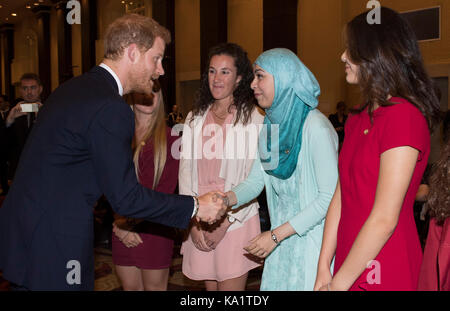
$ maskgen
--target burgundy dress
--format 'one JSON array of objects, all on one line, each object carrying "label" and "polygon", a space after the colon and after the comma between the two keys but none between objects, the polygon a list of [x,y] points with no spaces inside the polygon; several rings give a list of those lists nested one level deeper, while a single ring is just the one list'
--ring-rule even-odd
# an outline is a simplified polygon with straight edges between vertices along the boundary
[{"label": "burgundy dress", "polygon": [[373,207],[379,174],[381,154],[390,149],[402,146],[410,146],[420,151],[414,172],[401,209],[397,226],[393,234],[383,247],[375,259],[380,265],[370,265],[354,283],[350,290],[417,290],[419,272],[422,259],[422,252],[413,215],[413,203],[427,163],[430,149],[430,136],[426,120],[419,110],[406,100],[392,97],[391,101],[398,104],[387,107],[379,107],[373,114],[373,123],[372,125],[367,110],[359,114],[349,116],[345,128],[345,138],[339,160],[339,172],[341,188],[341,215],[338,231],[334,272],[338,271],[349,252],[357,236],[368,217]]},{"label": "burgundy dress", "polygon": [[[143,242],[136,247],[128,248],[112,232],[112,257],[115,265],[124,266],[134,266],[143,269],[162,269],[169,268],[172,260],[174,239],[174,229],[163,225],[147,222],[143,222],[137,226],[135,231],[138,232]],[[166,163],[159,182],[156,187],[156,191],[170,194],[174,193],[177,183],[178,178],[179,160],[174,159],[171,152],[172,145],[178,137],[171,135],[171,129],[167,127],[167,156]],[[139,159],[139,179],[141,184],[146,187],[152,188],[154,175],[154,166],[153,143],[148,140],[142,150],[142,153]]]}]

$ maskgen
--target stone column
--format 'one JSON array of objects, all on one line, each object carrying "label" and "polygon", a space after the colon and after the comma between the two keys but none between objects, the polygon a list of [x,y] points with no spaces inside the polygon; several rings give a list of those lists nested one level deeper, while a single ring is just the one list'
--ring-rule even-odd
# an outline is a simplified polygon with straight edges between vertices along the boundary
[{"label": "stone column", "polygon": [[165,72],[165,74],[160,80],[164,98],[166,112],[168,113],[172,110],[172,106],[176,104],[176,82],[175,51],[175,0],[152,0],[152,13],[155,20],[170,31],[172,42],[166,46],[165,54],[165,58],[163,61],[163,65]]},{"label": "stone column", "polygon": [[[4,47],[3,48],[1,56],[3,60],[4,66],[4,76],[3,76],[5,84],[5,90],[1,90],[4,94],[8,96],[11,103],[14,98],[15,94],[14,87],[12,84],[11,67],[12,61],[14,57],[14,24],[2,24],[0,27],[0,37],[2,41],[0,45]],[[0,79],[0,89],[2,84]]]},{"label": "stone column", "polygon": [[295,53],[297,53],[297,12],[298,0],[285,0],[281,1],[275,0],[263,0],[263,50],[265,51],[269,49],[281,47],[289,49]]},{"label": "stone column", "polygon": [[32,9],[37,17],[37,28],[39,67],[39,76],[41,80],[43,87],[43,91],[41,97],[43,101],[49,96],[51,88],[51,65],[50,42],[50,18],[51,6],[40,5]]},{"label": "stone column", "polygon": [[208,53],[210,48],[222,42],[227,42],[227,31],[228,27],[227,12],[227,0],[200,0],[200,46],[201,66],[200,70],[203,75],[206,65],[207,67]]},{"label": "stone column", "polygon": [[98,34],[97,25],[97,0],[81,0],[81,20],[82,42],[82,73],[86,72],[96,65],[96,47],[95,43],[97,39]]},{"label": "stone column", "polygon": [[72,36],[71,25],[67,22],[66,17],[70,10],[67,9],[67,0],[62,1],[58,0],[52,0],[55,4],[57,19],[57,34],[58,56],[58,61],[59,85],[73,77],[72,62]]}]

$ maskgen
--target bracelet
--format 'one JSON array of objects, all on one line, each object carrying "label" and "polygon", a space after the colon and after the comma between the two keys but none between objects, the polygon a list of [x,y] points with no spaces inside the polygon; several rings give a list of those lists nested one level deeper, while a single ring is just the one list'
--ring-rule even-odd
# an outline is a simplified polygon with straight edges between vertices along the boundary
[{"label": "bracelet", "polygon": [[127,233],[121,238],[118,239],[122,242],[126,237],[127,237],[130,232],[131,231],[127,231]]},{"label": "bracelet", "polygon": [[199,202],[197,197],[195,196],[193,196],[194,202],[194,210],[193,214],[191,218],[193,218],[197,215],[199,207]]},{"label": "bracelet", "polygon": [[277,246],[279,243],[279,242],[276,236],[273,232],[273,230],[269,231],[271,232],[271,236],[272,240],[276,243]]}]

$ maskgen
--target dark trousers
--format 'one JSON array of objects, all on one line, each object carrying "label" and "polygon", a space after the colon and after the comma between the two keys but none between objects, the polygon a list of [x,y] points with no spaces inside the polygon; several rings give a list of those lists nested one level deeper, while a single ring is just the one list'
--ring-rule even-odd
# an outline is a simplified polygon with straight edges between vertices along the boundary
[{"label": "dark trousers", "polygon": [[13,283],[10,283],[10,290],[13,291],[31,291],[27,288]]}]

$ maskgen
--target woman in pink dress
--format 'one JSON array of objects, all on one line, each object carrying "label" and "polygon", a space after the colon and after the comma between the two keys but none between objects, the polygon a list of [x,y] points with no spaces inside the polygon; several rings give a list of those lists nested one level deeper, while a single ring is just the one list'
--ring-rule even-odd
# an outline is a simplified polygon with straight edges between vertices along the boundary
[{"label": "woman in pink dress", "polygon": [[[116,215],[112,238],[112,255],[116,271],[124,290],[167,290],[169,271],[173,253],[174,235],[173,229],[162,225],[145,221],[139,223],[135,220]],[[134,93],[129,95],[127,100],[132,106],[135,114],[136,124],[135,134],[133,143],[135,167],[139,182],[146,187],[165,193],[174,193],[176,187],[179,162],[171,154],[172,145],[177,137],[171,136],[170,128],[167,127],[165,122],[164,105],[158,81],[154,81],[153,96]]]},{"label": "woman in pink dress", "polygon": [[[210,49],[208,67],[203,76],[200,89],[193,110],[187,116],[183,130],[179,177],[179,188],[180,194],[200,195],[214,190],[227,191],[244,180],[249,173],[256,154],[259,129],[258,125],[262,124],[264,118],[257,108],[250,84],[253,79],[252,67],[245,51],[236,44],[224,43]],[[245,290],[248,271],[261,265],[257,259],[248,256],[244,248],[253,237],[261,233],[257,201],[254,200],[237,211],[230,212],[213,226],[204,223],[192,222],[189,234],[181,249],[183,256],[182,272],[189,278],[195,280],[205,280],[206,290]]]},{"label": "woman in pink dress", "polygon": [[[347,24],[346,33],[347,48],[341,58],[345,65],[347,83],[360,85],[363,102],[348,118],[345,128],[345,138],[339,160],[339,180],[327,214],[315,288],[317,290],[416,290],[422,257],[422,253],[413,215],[414,198],[426,166],[430,149],[430,136],[429,131],[439,118],[439,102],[432,82],[425,71],[419,47],[413,31],[404,19],[396,11],[381,7],[381,24],[368,24],[367,13],[360,14]],[[331,276],[330,269],[335,255],[334,272]]]}]

